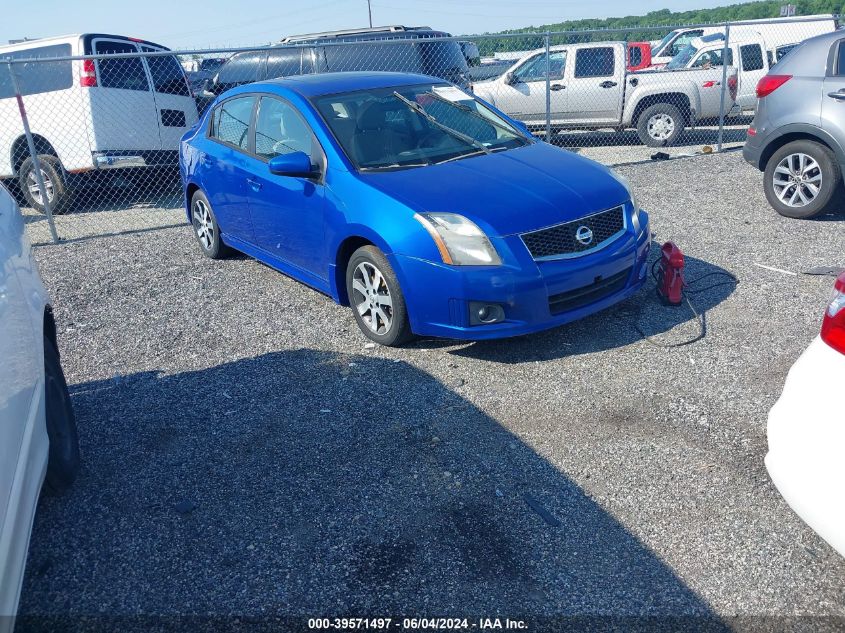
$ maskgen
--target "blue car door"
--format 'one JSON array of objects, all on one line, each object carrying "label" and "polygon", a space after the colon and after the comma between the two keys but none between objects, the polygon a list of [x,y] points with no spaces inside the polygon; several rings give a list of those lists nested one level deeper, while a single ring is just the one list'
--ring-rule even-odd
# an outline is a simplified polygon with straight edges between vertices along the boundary
[{"label": "blue car door", "polygon": [[324,242],[324,208],[325,194],[323,184],[314,179],[275,175],[270,173],[267,162],[276,155],[298,151],[304,152],[310,156],[313,164],[324,164],[322,150],[308,124],[291,104],[277,97],[262,96],[258,105],[255,122],[254,156],[250,176],[247,181],[247,192],[256,241],[259,247],[280,259],[323,280],[328,276],[327,252]]},{"label": "blue car door", "polygon": [[253,159],[249,154],[249,129],[257,98],[254,94],[229,99],[217,105],[211,115],[208,137],[198,145],[202,188],[208,197],[223,234],[254,243],[254,234],[250,216],[247,184]]}]

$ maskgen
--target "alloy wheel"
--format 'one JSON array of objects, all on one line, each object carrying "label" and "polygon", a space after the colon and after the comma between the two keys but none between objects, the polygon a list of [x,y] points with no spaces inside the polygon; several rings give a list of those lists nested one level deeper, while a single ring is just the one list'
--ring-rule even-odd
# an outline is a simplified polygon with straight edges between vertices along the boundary
[{"label": "alloy wheel", "polygon": [[198,237],[201,244],[205,250],[210,250],[214,242],[214,226],[210,211],[208,207],[203,200],[198,199],[194,202],[193,213],[193,223]]},{"label": "alloy wheel", "polygon": [[363,321],[374,334],[383,335],[390,331],[392,325],[394,312],[391,294],[383,275],[377,267],[370,262],[362,262],[356,266],[353,274],[352,285],[353,293],[352,302]]},{"label": "alloy wheel", "polygon": [[[29,171],[26,178],[27,188],[33,200],[39,205],[44,205],[40,187],[38,185],[35,169],[34,168]],[[52,203],[54,196],[54,187],[53,182],[44,169],[41,169],[41,174],[48,201]]]},{"label": "alloy wheel", "polygon": [[817,160],[805,153],[795,153],[784,157],[777,165],[772,176],[772,183],[775,194],[782,203],[790,207],[803,207],[813,202],[819,194],[822,184],[822,172]]}]

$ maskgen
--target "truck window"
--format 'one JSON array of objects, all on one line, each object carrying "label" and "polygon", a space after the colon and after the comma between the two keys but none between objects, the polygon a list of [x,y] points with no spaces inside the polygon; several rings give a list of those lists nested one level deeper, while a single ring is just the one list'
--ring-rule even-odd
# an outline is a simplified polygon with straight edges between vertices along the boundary
[{"label": "truck window", "polygon": [[669,51],[664,55],[673,57],[676,55],[694,39],[703,36],[703,30],[699,29],[697,30],[693,30],[682,33],[673,43]]},{"label": "truck window", "polygon": [[[173,54],[166,56],[159,56],[146,58],[152,76],[155,92],[184,96],[191,96],[188,88],[181,65]],[[147,46],[141,46],[142,52],[153,52],[163,50]]]},{"label": "truck window", "polygon": [[834,45],[837,47],[836,64],[836,69],[834,74],[837,76],[845,76],[845,40],[840,40]]},{"label": "truck window", "polygon": [[628,65],[632,67],[639,66],[642,62],[642,50],[638,47],[628,47]]},{"label": "truck window", "polygon": [[575,68],[575,78],[588,77],[614,76],[615,60],[614,49],[610,47],[597,47],[593,48],[583,48],[576,51]]},{"label": "truck window", "polygon": [[[22,95],[30,95],[61,90],[70,88],[73,83],[71,61],[36,62],[21,63],[12,65],[16,75]],[[71,44],[59,44],[1,54],[3,58],[16,59],[36,59],[71,56]],[[9,98],[14,96],[13,84],[9,75],[7,65],[3,64],[0,67],[0,98]]]},{"label": "truck window", "polygon": [[743,71],[753,71],[762,69],[765,67],[761,45],[757,44],[752,44],[750,45],[744,45],[740,47],[740,53],[742,68]]},{"label": "truck window", "polygon": [[[514,74],[521,82],[545,81],[546,77],[547,64],[545,54],[539,54],[518,68]],[[549,58],[550,80],[556,80],[563,79],[565,70],[566,56],[566,51],[556,51],[550,53]]]},{"label": "truck window", "polygon": [[[144,91],[149,91],[149,86],[146,74],[140,57],[132,58],[106,59],[101,58],[96,61],[98,72],[98,85],[105,88],[111,88]],[[115,54],[138,53],[135,43],[100,40],[95,42],[94,50],[95,54]]]},{"label": "truck window", "polygon": [[[692,68],[703,68],[722,67],[723,49],[715,49],[704,53],[699,56],[692,65]],[[732,50],[728,48],[728,66],[733,64]]]}]

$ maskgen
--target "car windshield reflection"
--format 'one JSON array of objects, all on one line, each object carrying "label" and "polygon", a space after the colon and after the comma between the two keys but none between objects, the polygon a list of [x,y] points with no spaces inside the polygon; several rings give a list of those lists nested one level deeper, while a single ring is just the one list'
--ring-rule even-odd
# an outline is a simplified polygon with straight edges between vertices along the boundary
[{"label": "car windshield reflection", "polygon": [[447,84],[426,84],[422,85],[341,93],[318,98],[315,104],[347,156],[359,170],[366,171],[415,168],[521,147],[532,142],[526,135],[482,103],[455,87]]}]

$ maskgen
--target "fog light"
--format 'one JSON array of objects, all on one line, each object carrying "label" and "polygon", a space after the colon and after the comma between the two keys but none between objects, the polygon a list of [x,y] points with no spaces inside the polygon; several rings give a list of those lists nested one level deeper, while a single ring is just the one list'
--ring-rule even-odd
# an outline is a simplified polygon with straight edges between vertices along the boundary
[{"label": "fog light", "polygon": [[491,304],[479,302],[470,302],[469,306],[470,314],[470,325],[492,324],[500,322],[504,320],[505,316],[502,306],[495,304]]}]

